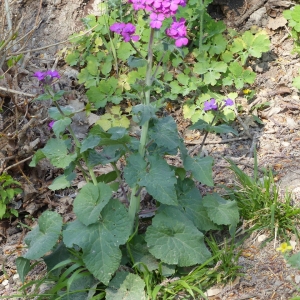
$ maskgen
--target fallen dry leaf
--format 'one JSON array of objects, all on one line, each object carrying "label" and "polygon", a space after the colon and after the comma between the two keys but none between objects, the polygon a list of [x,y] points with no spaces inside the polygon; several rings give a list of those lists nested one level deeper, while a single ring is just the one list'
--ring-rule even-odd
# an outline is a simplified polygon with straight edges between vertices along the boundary
[{"label": "fallen dry leaf", "polygon": [[284,17],[280,16],[282,17],[272,18],[270,16],[267,26],[268,28],[274,30],[278,29],[278,28],[283,27],[287,24],[287,20]]}]

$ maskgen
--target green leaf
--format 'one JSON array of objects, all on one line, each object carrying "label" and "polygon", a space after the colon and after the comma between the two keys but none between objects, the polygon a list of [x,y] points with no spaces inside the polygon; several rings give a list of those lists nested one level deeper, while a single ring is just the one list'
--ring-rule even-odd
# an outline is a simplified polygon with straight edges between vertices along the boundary
[{"label": "green leaf", "polygon": [[242,36],[243,39],[246,44],[246,48],[250,55],[257,58],[261,57],[262,53],[270,50],[270,42],[269,37],[266,32],[262,31],[257,32],[254,36],[250,31],[246,31]]},{"label": "green leaf", "polygon": [[191,126],[187,128],[190,130],[203,130],[208,131],[211,127],[211,125],[203,120],[201,119],[199,120]]},{"label": "green leaf", "polygon": [[68,150],[66,145],[64,141],[60,139],[50,139],[42,150],[43,154],[48,158],[49,158],[51,163],[56,167],[61,168],[66,168],[70,163],[76,159],[76,153],[74,154],[68,155]]},{"label": "green leaf", "polygon": [[236,201],[232,201],[223,199],[223,198],[216,193],[214,193],[210,195],[206,195],[203,199],[203,205],[207,208],[207,212],[211,220],[215,223],[219,225],[230,225],[235,226],[239,221],[239,216],[238,207]]},{"label": "green leaf", "polygon": [[[0,221],[1,219],[5,214],[6,212],[6,204],[5,204],[2,202],[0,202]],[[0,195],[2,199],[1,200],[3,201],[5,200],[6,197],[4,198],[3,195],[5,192],[6,191],[0,191],[1,193],[1,195]],[[3,199],[3,198],[5,199],[4,200]]]},{"label": "green leaf", "polygon": [[34,155],[31,162],[30,162],[29,166],[32,167],[36,167],[36,166],[40,160],[44,159],[42,158],[46,158],[46,157],[40,148]]},{"label": "green leaf", "polygon": [[59,244],[52,253],[48,255],[43,257],[43,259],[47,266],[47,271],[49,272],[51,271],[53,275],[59,276],[59,268],[55,270],[51,270],[60,263],[70,258],[71,257],[71,253],[61,241]]},{"label": "green leaf", "polygon": [[87,70],[90,74],[95,76],[98,75],[98,68],[99,64],[98,59],[94,56],[90,55],[86,57],[87,65],[86,70],[87,68]]},{"label": "green leaf", "polygon": [[222,125],[214,126],[211,127],[213,131],[215,131],[217,133],[232,133],[236,135],[238,135],[238,132],[230,126],[225,124],[220,124]]},{"label": "green leaf", "polygon": [[139,270],[143,272],[145,271],[145,269],[143,265],[144,264],[150,272],[154,270],[158,270],[159,266],[159,262],[158,261],[154,256],[149,253],[147,245],[144,239],[141,235],[138,235],[133,238],[130,242],[130,251],[134,261],[134,263]]},{"label": "green leaf", "polygon": [[127,61],[129,67],[132,68],[136,68],[145,66],[147,63],[147,61],[143,58],[137,57],[139,58],[137,58],[133,56],[129,56],[128,60]]},{"label": "green leaf", "polygon": [[148,160],[150,164],[149,172],[144,174],[141,178],[139,184],[141,186],[145,186],[148,193],[154,197],[158,202],[169,205],[177,205],[177,198],[174,185],[176,184],[176,180],[175,173],[167,163],[165,160],[157,156],[149,156]]},{"label": "green leaf", "polygon": [[227,68],[227,64],[225,62],[221,62],[213,61],[211,62],[205,61],[203,62],[199,62],[194,65],[194,71],[195,73],[200,75],[204,74],[204,83],[207,84],[215,85],[217,82],[217,78],[218,80],[221,76],[221,72],[222,73],[226,72]]},{"label": "green leaf", "polygon": [[300,252],[299,252],[295,254],[294,254],[290,257],[287,259],[287,261],[291,266],[295,268],[300,269]]},{"label": "green leaf", "polygon": [[145,300],[146,298],[144,290],[145,286],[145,283],[138,275],[123,271],[119,272],[118,271],[113,279],[109,284],[108,287],[105,291],[106,291],[106,300]]},{"label": "green leaf", "polygon": [[52,99],[52,96],[49,94],[43,94],[41,95],[40,95],[36,98],[33,100],[41,101],[48,100]]},{"label": "green leaf", "polygon": [[201,231],[216,230],[220,228],[214,223],[212,221],[209,217],[206,209],[203,204],[202,198],[199,189],[195,185],[194,181],[187,178],[182,181],[178,180],[177,189],[177,193],[179,206],[186,217],[193,222],[196,227]]},{"label": "green leaf", "polygon": [[157,110],[153,105],[149,104],[150,105],[138,104],[132,108],[133,117],[133,121],[137,123],[142,126],[143,124],[151,119],[155,119],[156,118],[156,114],[155,114]]},{"label": "green leaf", "polygon": [[64,174],[57,177],[54,180],[50,186],[48,186],[49,189],[54,191],[57,190],[63,189],[71,186],[72,181],[76,178],[76,173],[72,173],[68,174]]},{"label": "green leaf", "polygon": [[220,54],[224,52],[227,46],[227,41],[223,36],[222,34],[216,34],[211,40],[211,46],[209,50],[209,54],[212,56],[215,54]]},{"label": "green leaf", "polygon": [[77,196],[74,201],[74,211],[77,217],[83,224],[87,226],[94,223],[98,221],[100,217],[100,213],[104,207],[110,199],[112,195],[112,191],[110,187],[104,183],[101,182],[96,185],[91,183],[87,183],[79,192]]},{"label": "green leaf", "polygon": [[[57,108],[58,107],[51,107],[48,109],[48,113],[51,119],[52,118],[54,120],[58,120],[64,118],[64,117]],[[72,106],[63,106],[65,107],[60,107],[61,111],[63,112],[65,116],[70,116],[76,112]]]},{"label": "green leaf", "polygon": [[67,247],[72,248],[74,244],[82,248],[83,253],[82,258],[88,269],[95,277],[105,284],[108,284],[113,274],[118,268],[121,260],[122,254],[118,246],[126,243],[129,236],[131,234],[130,219],[126,210],[119,200],[113,199],[105,206],[101,214],[102,218],[99,222],[88,226],[86,226],[78,220],[68,224],[63,233],[63,240]]},{"label": "green leaf", "polygon": [[146,168],[147,164],[143,157],[138,153],[136,153],[131,155],[127,158],[127,162],[126,165],[124,169],[124,176],[127,183],[130,187],[134,186],[139,182],[140,178],[144,177],[146,173]]},{"label": "green leaf", "polygon": [[62,97],[66,92],[67,91],[61,90],[57,92],[56,92],[52,98],[53,101],[57,101],[61,99]]},{"label": "green leaf", "polygon": [[117,179],[118,175],[116,171],[111,171],[111,172],[104,174],[101,175],[97,177],[97,182],[101,182],[108,183],[115,181]]},{"label": "green leaf", "polygon": [[65,117],[61,119],[56,121],[53,126],[52,128],[56,136],[59,137],[60,133],[63,133],[68,125],[70,125],[72,121],[71,118],[67,117]]},{"label": "green leaf", "polygon": [[46,211],[39,217],[38,221],[38,225],[30,232],[29,232],[25,238],[25,243],[29,246],[27,253],[23,257],[27,259],[34,260],[41,258],[42,256],[53,248],[57,241],[61,233],[62,225],[62,218],[57,212]]},{"label": "green leaf", "polygon": [[174,119],[170,116],[166,116],[168,117],[161,118],[157,120],[154,122],[154,126],[150,128],[149,132],[149,136],[151,140],[152,138],[156,144],[160,147],[164,147],[170,150],[172,150],[178,148],[180,141],[177,129],[176,121],[175,123]]},{"label": "green leaf", "polygon": [[297,88],[298,89],[300,89],[300,76],[296,77],[293,79],[293,86]]},{"label": "green leaf", "polygon": [[67,55],[66,59],[65,59],[68,65],[69,64],[71,66],[75,66],[78,62],[79,61],[80,53],[77,51],[75,51]]},{"label": "green leaf", "polygon": [[30,260],[23,257],[19,257],[16,259],[16,263],[17,271],[19,275],[21,282],[24,283],[25,281],[26,276],[30,270]]},{"label": "green leaf", "polygon": [[125,61],[132,55],[136,52],[130,44],[131,43],[128,43],[122,42],[117,50],[117,57],[122,60]]},{"label": "green leaf", "polygon": [[184,165],[185,169],[191,171],[194,177],[200,182],[209,186],[213,186],[214,185],[212,175],[212,167],[213,161],[212,157],[206,156],[208,157],[193,157],[187,156],[184,161]]},{"label": "green leaf", "polygon": [[92,149],[96,147],[99,143],[101,139],[99,136],[93,135],[89,135],[88,137],[83,140],[81,145],[80,152],[81,153],[85,152],[88,149]]},{"label": "green leaf", "polygon": [[189,266],[205,262],[210,256],[210,254],[205,245],[203,235],[194,225],[179,209],[173,206],[169,206],[161,205],[159,208],[157,213],[152,220],[152,224],[147,228],[146,237],[146,241],[149,248],[149,252],[162,261],[169,264],[175,264],[181,266]]}]

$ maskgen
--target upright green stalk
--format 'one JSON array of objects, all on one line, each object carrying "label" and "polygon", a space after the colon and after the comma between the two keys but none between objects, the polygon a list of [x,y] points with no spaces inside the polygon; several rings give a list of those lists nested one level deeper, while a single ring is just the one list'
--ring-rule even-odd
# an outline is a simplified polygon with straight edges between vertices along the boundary
[{"label": "upright green stalk", "polygon": [[[152,76],[153,54],[153,47],[154,33],[154,29],[151,30],[148,47],[148,52],[147,67],[145,83],[147,89],[145,93],[145,97],[142,104],[146,105],[150,105],[150,88],[152,80]],[[135,219],[140,207],[140,195],[138,195],[139,186],[137,184],[132,190],[131,196],[130,198],[129,215],[131,219],[132,223],[132,227],[133,229]],[[139,147],[139,154],[144,158],[146,146],[148,133],[149,124],[149,120],[142,125],[142,129]]]},{"label": "upright green stalk", "polygon": [[204,6],[203,0],[198,0],[200,1],[199,5],[200,3],[200,16],[199,25],[200,29],[199,36],[199,52],[200,52],[202,47],[203,33],[203,28]]}]

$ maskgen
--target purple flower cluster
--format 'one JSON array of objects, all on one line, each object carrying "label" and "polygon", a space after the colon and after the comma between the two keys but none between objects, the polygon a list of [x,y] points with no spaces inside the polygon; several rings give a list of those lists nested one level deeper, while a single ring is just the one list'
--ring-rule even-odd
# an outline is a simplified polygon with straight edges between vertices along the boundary
[{"label": "purple flower cluster", "polygon": [[173,22],[171,25],[171,27],[166,30],[166,34],[170,37],[174,39],[175,39],[175,44],[177,47],[181,47],[188,44],[188,39],[186,38],[187,32],[185,24],[185,19],[183,18],[180,19],[178,23],[174,17],[173,18]]},{"label": "purple flower cluster", "polygon": [[51,80],[51,81],[55,78],[60,78],[60,77],[59,73],[55,70],[49,70],[44,72],[40,71],[35,72],[33,76],[37,78],[40,81],[48,80],[47,81]]},{"label": "purple flower cluster", "polygon": [[[138,10],[142,9],[150,12],[150,28],[157,29],[161,28],[163,22],[166,18],[173,17],[173,22],[170,28],[166,30],[166,34],[171,38],[175,39],[175,44],[178,48],[188,44],[188,39],[186,38],[187,30],[185,24],[185,19],[181,18],[178,23],[174,17],[177,12],[179,6],[186,7],[186,0],[169,0],[165,1],[161,0],[128,0],[133,6],[134,10]],[[140,40],[138,35],[133,35],[135,32],[135,26],[130,23],[126,24],[122,23],[115,23],[110,26],[110,30],[123,36],[125,42],[129,42],[131,40],[136,41]]]},{"label": "purple flower cluster", "polygon": [[[153,28],[160,28],[161,26],[161,22],[166,18],[168,18],[175,15],[177,11],[179,6],[185,7],[186,5],[186,0],[169,0],[165,1],[161,0],[129,0],[129,3],[132,3],[135,10],[138,10],[143,9],[148,11],[151,12],[150,18],[151,20],[150,26]],[[155,21],[159,19],[157,22]]]},{"label": "purple flower cluster", "polygon": [[[209,101],[205,101],[204,104],[204,111],[208,111],[212,110],[217,111],[218,109],[218,104],[217,104],[215,99],[213,98],[212,97]],[[231,99],[229,98],[224,100],[224,105],[221,107],[223,108],[227,106],[230,106],[234,105],[234,101]]]},{"label": "purple flower cluster", "polygon": [[134,35],[136,29],[134,25],[130,23],[124,24],[126,23],[114,23],[114,24],[110,26],[110,30],[118,34],[122,35],[123,38],[125,42],[129,42],[130,40],[134,41],[138,41],[140,37],[138,35]]}]

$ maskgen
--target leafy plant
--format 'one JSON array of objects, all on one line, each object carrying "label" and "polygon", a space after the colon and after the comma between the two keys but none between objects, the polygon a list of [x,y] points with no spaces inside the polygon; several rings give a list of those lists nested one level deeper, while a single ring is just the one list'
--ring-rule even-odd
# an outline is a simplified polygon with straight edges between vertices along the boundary
[{"label": "leafy plant", "polygon": [[299,53],[300,51],[300,19],[299,15],[300,11],[300,5],[295,5],[295,6],[290,9],[291,10],[286,10],[283,12],[283,16],[288,20],[288,24],[290,28],[291,26],[291,34],[295,44],[294,45],[294,51]]},{"label": "leafy plant", "polygon": [[10,204],[16,195],[22,193],[22,189],[15,187],[17,186],[21,186],[21,184],[17,181],[13,179],[10,175],[3,173],[0,177],[0,219],[7,218],[13,215],[17,217],[18,215],[18,211],[11,206]]},{"label": "leafy plant", "polygon": [[295,226],[299,221],[298,217],[300,210],[292,205],[292,199],[290,194],[286,193],[284,199],[280,199],[279,190],[274,181],[272,171],[264,172],[260,179],[256,154],[255,157],[254,170],[253,177],[249,176],[244,172],[238,168],[236,164],[230,160],[227,161],[230,163],[230,168],[234,173],[238,183],[235,187],[235,191],[229,191],[237,202],[241,216],[251,228],[251,230],[268,229],[274,234],[278,234],[280,236],[285,236],[287,232],[292,231],[296,232]]},{"label": "leafy plant", "polygon": [[[151,26],[150,32],[142,32],[141,40],[148,38],[147,62],[144,69],[144,83],[135,86],[136,99],[141,99],[141,103],[132,108],[132,118],[141,128],[140,139],[133,138],[126,128],[118,126],[105,130],[98,124],[94,125],[83,140],[78,140],[71,126],[74,112],[67,107],[60,106],[59,101],[65,92],[55,90],[52,86],[53,80],[60,77],[56,71],[37,72],[33,75],[38,79],[45,93],[37,98],[36,101],[51,100],[54,106],[48,110],[52,119],[51,126],[56,137],[50,139],[44,147],[36,152],[30,165],[34,168],[40,159],[47,158],[56,167],[64,170],[63,174],[55,179],[49,187],[53,191],[71,186],[78,168],[87,182],[78,192],[73,205],[76,220],[66,224],[62,224],[62,218],[58,213],[47,211],[40,216],[37,226],[27,235],[25,241],[29,250],[18,260],[28,267],[31,260],[47,259],[45,255],[52,255],[52,267],[57,257],[56,268],[60,267],[61,259],[54,253],[61,242],[63,247],[80,258],[80,266],[77,262],[69,261],[59,278],[63,280],[55,289],[62,292],[69,291],[74,280],[85,280],[85,274],[92,274],[97,284],[106,286],[105,290],[107,299],[122,299],[126,293],[133,299],[144,299],[146,295],[144,290],[145,284],[140,276],[143,270],[158,271],[164,277],[171,276],[178,267],[187,267],[205,263],[212,256],[204,240],[204,234],[210,230],[229,227],[232,236],[239,221],[238,207],[235,200],[227,200],[215,193],[202,197],[196,186],[196,180],[213,187],[212,168],[213,161],[211,157],[191,157],[178,133],[176,124],[171,116],[157,117],[157,102],[151,102],[151,96],[156,91],[151,88],[161,66],[153,61],[153,50],[160,41],[161,33],[157,35],[157,19]],[[157,204],[157,210],[144,235],[139,234],[139,214],[142,188],[154,198]],[[130,23],[125,24],[115,23],[109,27],[127,41],[136,40],[135,27]],[[174,20],[170,27],[178,26],[182,29],[177,34],[167,31],[168,36],[175,40],[176,44],[184,45],[186,30],[184,19]],[[110,164],[114,169],[114,175],[97,176],[93,169]],[[112,196],[116,177],[128,206]],[[179,167],[169,165],[165,159],[165,155],[174,155],[179,153],[183,164]],[[122,271],[122,268],[137,268],[141,268],[138,274]],[[18,267],[24,279],[29,269]],[[119,159],[125,164],[124,170],[117,168]],[[125,183],[129,188],[127,193],[124,187]],[[137,12],[138,16],[145,13]],[[127,65],[123,60],[122,65]]]},{"label": "leafy plant", "polygon": [[[161,41],[153,44],[153,60],[155,77],[151,86],[151,94],[153,99],[157,99],[156,106],[161,107],[165,101],[173,100],[183,102],[185,99],[184,110],[184,116],[191,119],[193,123],[206,117],[202,109],[204,101],[214,98],[219,102],[228,96],[221,93],[221,88],[236,89],[241,89],[247,84],[253,84],[256,76],[254,72],[247,68],[248,57],[260,58],[263,52],[269,51],[270,43],[267,34],[263,31],[254,32],[247,31],[241,35],[232,30],[227,30],[223,22],[213,20],[206,12],[207,7],[212,0],[204,1],[189,1],[184,8],[179,7],[177,14],[179,19],[184,18],[188,21],[189,33],[192,39],[186,48],[178,48],[168,41],[162,33],[170,25],[170,20],[164,20],[161,25],[161,30],[155,31],[155,37]],[[146,13],[140,10],[132,12],[136,16],[137,25],[136,32],[141,36],[137,42],[121,43],[122,37],[117,34],[112,35],[108,28],[115,22],[123,21],[119,11],[108,3],[104,8],[107,13],[102,15],[96,19],[95,16],[87,16],[84,20],[86,27],[91,30],[90,35],[74,34],[71,39],[74,45],[65,59],[72,66],[80,66],[79,82],[84,84],[88,90],[87,95],[90,102],[94,104],[96,108],[103,107],[109,102],[119,104],[122,99],[140,102],[146,90],[144,82],[145,77],[148,48],[148,41],[150,32]],[[234,114],[228,114],[226,121],[233,121]],[[130,10],[128,6],[123,4],[122,11]],[[201,25],[199,29],[199,17]]]}]

